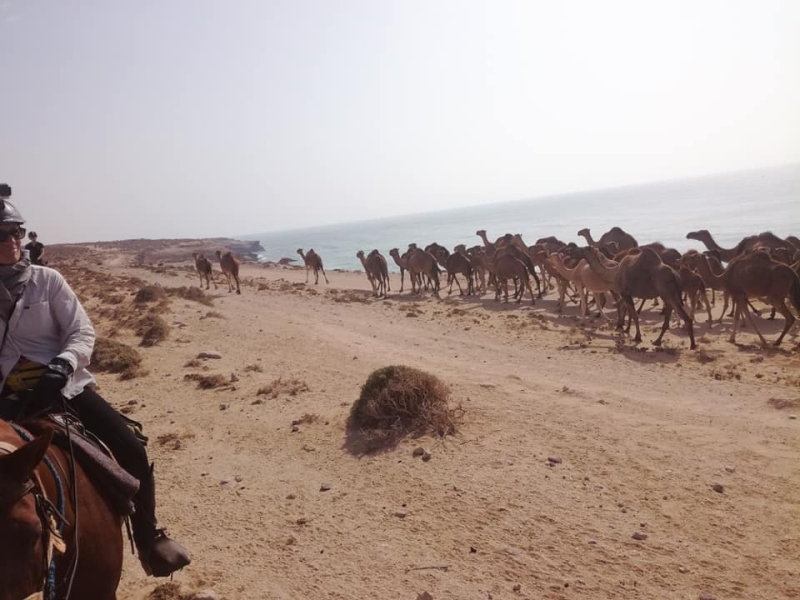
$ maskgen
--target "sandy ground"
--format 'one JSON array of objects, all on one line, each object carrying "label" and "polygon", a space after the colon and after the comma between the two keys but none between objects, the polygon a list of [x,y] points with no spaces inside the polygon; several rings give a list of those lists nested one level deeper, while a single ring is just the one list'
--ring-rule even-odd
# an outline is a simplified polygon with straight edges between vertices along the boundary
[{"label": "sandy ground", "polygon": [[[659,351],[648,343],[656,337],[661,315],[645,310],[644,343],[636,346],[596,319],[581,327],[576,305],[557,315],[553,292],[534,306],[496,303],[490,295],[479,299],[399,293],[399,275],[393,275],[389,300],[371,300],[364,274],[329,272],[330,285],[306,285],[303,270],[245,265],[241,296],[212,288],[213,308],[179,298],[171,301],[168,340],[141,350],[149,375],[127,381],[100,373],[101,393],[145,424],[156,469],[162,524],[191,551],[193,563],[174,578],[185,590],[212,589],[226,599],[414,599],[426,591],[434,599],[764,599],[800,598],[800,419],[800,329],[794,328],[779,351],[761,350],[747,331],[737,347],[727,342],[730,322],[708,331],[701,316],[696,329],[701,350],[691,352],[684,332],[673,326]],[[416,366],[443,378],[467,413],[457,437],[408,439],[386,452],[363,456],[347,437],[345,423],[351,406],[370,371],[391,364]],[[88,267],[114,276],[132,276],[167,286],[198,285],[190,266],[134,269],[108,257]],[[128,555],[119,598],[144,600],[159,582],[145,577],[135,558]],[[256,392],[277,378],[304,381],[309,391],[272,398]],[[187,373],[218,374],[239,380],[221,389],[199,390]],[[222,358],[184,366],[204,349],[218,351]],[[411,455],[420,444],[433,454],[427,463]],[[782,322],[763,322],[764,332],[774,339]],[[98,333],[108,333],[114,323],[98,317]],[[137,337],[122,330],[117,339],[136,345]]]}]

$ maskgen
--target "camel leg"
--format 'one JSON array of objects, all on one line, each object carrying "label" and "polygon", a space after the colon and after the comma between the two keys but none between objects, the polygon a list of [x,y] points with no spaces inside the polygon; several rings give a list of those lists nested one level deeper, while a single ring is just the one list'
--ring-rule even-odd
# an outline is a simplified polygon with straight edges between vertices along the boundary
[{"label": "camel leg", "polygon": [[306,284],[310,283],[309,282],[309,272],[311,268],[307,263],[306,268]]},{"label": "camel leg", "polygon": [[669,322],[671,317],[672,311],[672,307],[668,304],[665,303],[664,312],[664,319],[660,333],[656,340],[654,340],[653,345],[659,347],[662,345],[662,339],[665,333],[669,327]]},{"label": "camel leg", "polygon": [[759,330],[748,308],[749,302],[747,299],[740,310],[744,312],[744,315],[746,319],[751,325],[757,334],[761,342],[762,346],[766,347],[767,343],[765,339]]},{"label": "camel leg", "polygon": [[639,313],[640,315],[643,308],[646,301],[646,299],[642,299],[642,300],[637,311],[638,315]]},{"label": "camel leg", "polygon": [[[642,340],[640,331],[640,327],[638,315],[634,302],[632,297],[628,296],[626,299],[626,304],[629,312],[629,316],[635,325],[636,333],[634,339],[635,342],[641,342]],[[628,325],[628,331],[630,328],[630,321]]]},{"label": "camel leg", "polygon": [[796,320],[782,298],[780,304],[773,304],[773,311],[778,310],[785,319],[785,325],[783,331],[774,343],[776,347],[780,345],[784,337],[794,324]]},{"label": "camel leg", "polygon": [[[733,325],[731,334],[729,337],[729,342],[735,344],[736,342],[736,335],[738,326],[739,318],[739,308],[737,299],[731,298],[733,317]],[[727,301],[728,299],[726,295],[726,299],[725,305],[727,308]],[[723,316],[725,312],[723,309]]]},{"label": "camel leg", "polygon": [[400,268],[401,276],[401,287],[400,292],[401,294],[404,290],[404,278],[405,270],[404,268]]},{"label": "camel leg", "polygon": [[540,280],[536,274],[535,271],[535,267],[531,270],[531,274],[535,281],[537,285],[537,297],[542,299],[543,295],[543,294]]},{"label": "camel leg", "polygon": [[325,283],[329,285],[329,281],[325,273],[324,268],[320,267],[320,269],[322,272],[325,282]]},{"label": "camel leg", "polygon": [[234,273],[233,276],[235,280],[236,284],[236,292],[239,296],[241,293],[240,288],[240,284],[238,276],[238,274]]},{"label": "camel leg", "polygon": [[[712,305],[709,301],[706,290],[702,290],[699,297],[705,305],[707,311],[708,317],[707,323],[709,330],[711,329],[713,324],[713,320],[711,310]],[[713,296],[713,290],[712,293]]]},{"label": "camel leg", "polygon": [[[459,289],[460,295],[463,296],[464,294],[463,290],[457,278],[457,276],[454,272],[453,277],[453,279],[458,287]],[[452,282],[451,284],[451,291],[452,289]]]}]

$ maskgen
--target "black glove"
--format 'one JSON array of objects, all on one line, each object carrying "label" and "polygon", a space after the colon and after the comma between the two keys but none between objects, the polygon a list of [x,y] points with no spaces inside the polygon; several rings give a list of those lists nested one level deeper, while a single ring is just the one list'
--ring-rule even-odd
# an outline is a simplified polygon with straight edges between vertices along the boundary
[{"label": "black glove", "polygon": [[64,411],[64,399],[61,393],[73,371],[72,367],[69,362],[61,358],[55,358],[48,364],[46,369],[39,378],[31,393],[31,408],[36,412],[43,412]]}]

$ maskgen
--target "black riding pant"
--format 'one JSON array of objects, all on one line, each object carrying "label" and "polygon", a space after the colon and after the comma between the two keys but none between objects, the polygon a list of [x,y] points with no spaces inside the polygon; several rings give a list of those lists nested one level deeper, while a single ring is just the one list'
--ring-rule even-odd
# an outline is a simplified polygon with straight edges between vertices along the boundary
[{"label": "black riding pant", "polygon": [[124,418],[104,399],[91,388],[87,387],[80,394],[67,401],[68,406],[75,412],[85,427],[89,431],[107,445],[120,465],[132,475],[141,481],[149,480],[150,468],[145,448],[128,425]]}]

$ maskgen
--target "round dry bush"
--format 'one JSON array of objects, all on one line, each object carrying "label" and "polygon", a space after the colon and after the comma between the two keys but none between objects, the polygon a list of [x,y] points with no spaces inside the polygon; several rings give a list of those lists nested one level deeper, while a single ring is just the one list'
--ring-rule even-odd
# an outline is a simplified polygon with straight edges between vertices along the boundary
[{"label": "round dry bush", "polygon": [[447,385],[433,375],[411,367],[399,365],[384,367],[373,372],[362,387],[360,396],[353,405],[350,414],[350,425],[363,430],[374,430],[398,433],[432,433],[442,436],[455,433],[462,410],[460,407],[452,408],[448,405],[450,391]]},{"label": "round dry bush", "polygon": [[156,345],[167,338],[170,330],[169,324],[161,317],[157,315],[149,314],[139,320],[136,327],[136,333],[142,337],[140,345],[146,347],[151,347]]},{"label": "round dry bush", "polygon": [[98,337],[95,342],[93,353],[91,359],[91,369],[98,372],[119,373],[122,379],[129,379],[137,376],[140,372],[142,357],[136,349],[111,339],[103,337]]},{"label": "round dry bush", "polygon": [[134,302],[139,304],[153,302],[160,300],[166,296],[164,289],[156,285],[149,285],[140,288],[135,295]]}]

